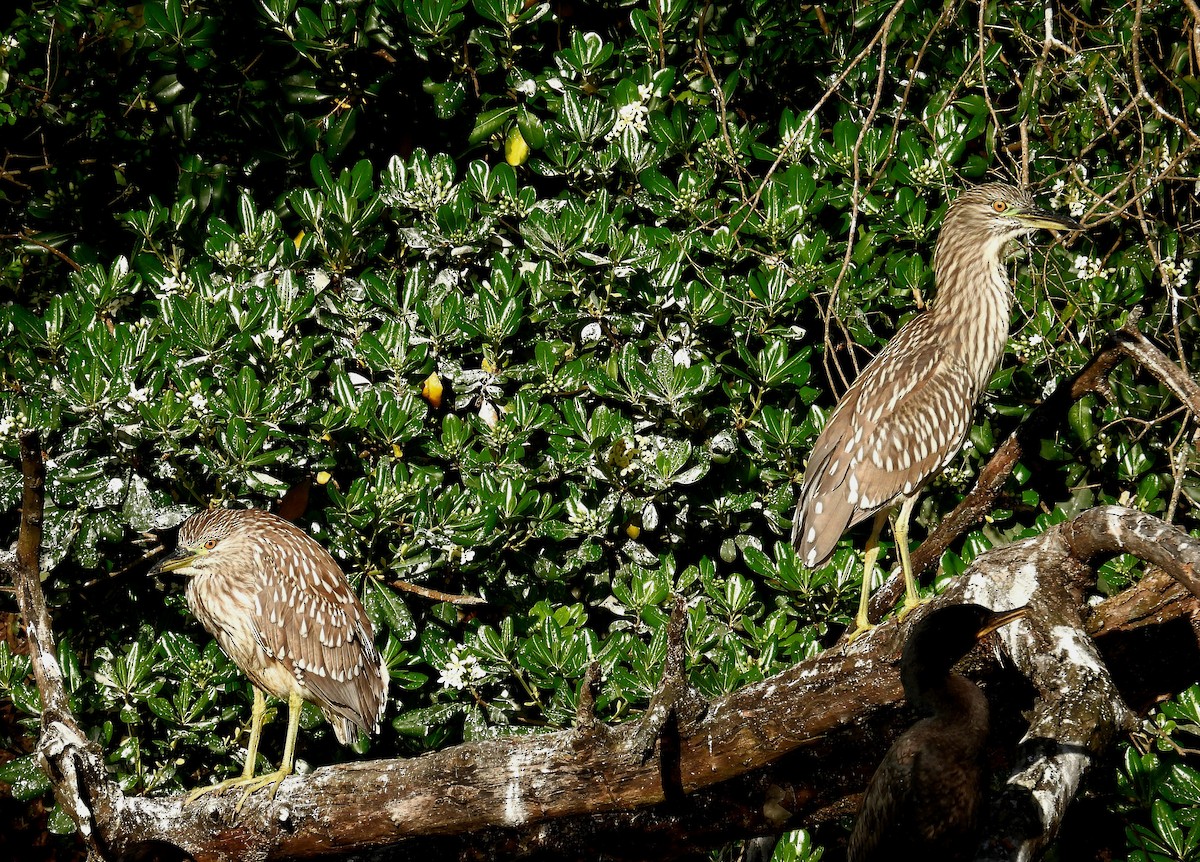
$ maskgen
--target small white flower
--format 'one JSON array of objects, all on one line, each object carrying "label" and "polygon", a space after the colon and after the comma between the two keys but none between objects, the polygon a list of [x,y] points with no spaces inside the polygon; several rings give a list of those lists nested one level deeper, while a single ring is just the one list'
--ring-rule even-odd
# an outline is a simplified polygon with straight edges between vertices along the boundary
[{"label": "small white flower", "polygon": [[1052,208],[1056,208],[1060,207],[1063,201],[1064,193],[1066,185],[1065,180],[1061,178],[1056,179],[1052,189],[1052,195],[1050,199],[1050,204]]},{"label": "small white flower", "polygon": [[465,684],[462,669],[453,663],[441,671],[438,682],[445,688],[451,688],[459,690],[465,688]]},{"label": "small white flower", "polygon": [[138,403],[145,403],[148,401],[147,388],[138,389],[135,384],[131,382],[129,392],[125,399],[128,404],[132,406]]},{"label": "small white flower", "polygon": [[1072,268],[1082,279],[1092,279],[1101,277],[1108,273],[1103,267],[1102,262],[1099,258],[1091,258],[1086,255],[1077,255],[1073,264]]},{"label": "small white flower", "polygon": [[438,680],[444,688],[452,688],[460,690],[467,686],[469,682],[476,682],[486,677],[486,672],[479,664],[477,657],[470,654],[465,654],[460,648],[452,652],[448,659],[447,665],[442,671]]},{"label": "small white flower", "polygon": [[1193,267],[1193,259],[1185,259],[1180,261],[1177,267],[1177,276],[1176,287],[1180,288],[1185,287]]},{"label": "small white flower", "polygon": [[649,112],[647,106],[642,102],[634,102],[621,106],[618,110],[617,119],[613,127],[608,133],[606,137],[610,140],[620,137],[622,133],[628,129],[640,135],[648,132],[647,116]]},{"label": "small white flower", "polygon": [[193,409],[197,412],[206,412],[208,405],[208,400],[202,391],[196,390],[189,397],[189,401]]},{"label": "small white flower", "polygon": [[531,79],[525,79],[518,84],[515,89],[517,92],[528,97],[533,97],[536,93],[536,82]]}]

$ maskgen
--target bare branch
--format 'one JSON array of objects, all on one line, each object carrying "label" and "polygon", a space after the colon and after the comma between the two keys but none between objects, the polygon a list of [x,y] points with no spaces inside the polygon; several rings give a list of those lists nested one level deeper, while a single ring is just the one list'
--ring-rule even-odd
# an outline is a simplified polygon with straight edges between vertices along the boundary
[{"label": "bare branch", "polygon": [[3,561],[13,581],[17,602],[25,625],[29,654],[36,685],[42,702],[42,733],[38,748],[43,767],[52,782],[56,797],[63,809],[75,822],[92,854],[104,855],[105,814],[111,813],[118,790],[108,779],[98,748],[87,740],[71,714],[62,671],[56,656],[55,640],[41,585],[40,562],[44,505],[45,470],[39,433],[25,430],[19,437],[23,480],[21,521],[15,562]]}]

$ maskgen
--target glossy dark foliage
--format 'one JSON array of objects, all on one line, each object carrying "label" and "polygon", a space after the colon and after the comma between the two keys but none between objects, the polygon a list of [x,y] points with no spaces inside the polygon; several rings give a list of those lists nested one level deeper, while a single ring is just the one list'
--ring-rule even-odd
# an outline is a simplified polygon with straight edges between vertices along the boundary
[{"label": "glossy dark foliage", "polygon": [[[1085,239],[1018,257],[1016,334],[966,450],[927,495],[917,522],[928,525],[962,496],[979,464],[1028,409],[1140,305],[1143,328],[1195,367],[1193,139],[1186,133],[1199,104],[1176,3],[1131,12],[1078,6],[1052,19],[1059,48],[1043,59],[1044,14],[1014,3],[988,6],[980,55],[978,9],[860,3],[850,12],[770,0],[725,7],[700,2],[529,4],[516,0],[274,0],[238,5],[167,0],[132,7],[64,1],[9,13],[0,47],[1,196],[0,505],[6,542],[16,533],[16,431],[40,427],[50,459],[45,570],[78,710],[129,791],[166,792],[197,784],[216,761],[231,764],[248,689],[181,606],[178,583],[145,580],[138,538],[205,504],[273,506],[288,489],[312,486],[301,522],[346,565],[378,626],[395,682],[388,727],[371,745],[372,755],[409,754],[468,739],[570,725],[583,672],[593,660],[603,669],[599,716],[617,721],[639,712],[659,678],[671,594],[689,599],[688,668],[701,692],[716,696],[819,651],[844,624],[857,577],[853,535],[821,571],[805,571],[784,540],[807,448],[848,377],[933,290],[929,251],[948,198],[964,184],[1019,171],[1024,125],[1031,177],[1047,204],[1100,223]],[[1002,509],[944,562],[949,577],[982,549],[1106,500],[1194,520],[1195,468],[1174,403],[1145,379],[1120,369],[1111,402],[1082,404],[1011,482]],[[37,704],[20,657],[0,649],[5,693],[24,720],[9,748],[21,753]],[[489,603],[455,606],[391,588],[395,579]],[[45,793],[27,758],[8,770],[22,799]],[[1131,98],[1135,42],[1146,89],[1177,124]],[[1121,560],[1105,568],[1103,589],[1116,590],[1138,574]],[[312,713],[301,745],[328,732]],[[863,51],[885,25],[887,52]],[[820,854],[797,838],[788,859]]]}]

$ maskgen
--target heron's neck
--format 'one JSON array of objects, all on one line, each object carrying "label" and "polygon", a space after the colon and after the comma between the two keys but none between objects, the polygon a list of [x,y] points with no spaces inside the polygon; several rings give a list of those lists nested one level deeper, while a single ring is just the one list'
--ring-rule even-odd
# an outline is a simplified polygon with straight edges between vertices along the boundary
[{"label": "heron's neck", "polygon": [[1003,244],[985,248],[984,252],[938,247],[935,257],[935,279],[937,292],[929,312],[947,345],[959,348],[952,353],[962,358],[978,387],[976,398],[987,385],[1002,355],[1008,335],[1013,299],[1012,290],[1003,261]]}]

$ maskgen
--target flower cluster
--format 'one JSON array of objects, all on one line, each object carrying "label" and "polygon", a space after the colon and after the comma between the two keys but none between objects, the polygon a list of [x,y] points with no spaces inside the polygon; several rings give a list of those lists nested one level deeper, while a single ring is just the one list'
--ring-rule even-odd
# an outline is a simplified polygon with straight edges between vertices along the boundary
[{"label": "flower cluster", "polygon": [[[1067,187],[1066,181],[1060,177],[1055,181],[1050,202],[1051,206],[1056,209],[1065,205],[1070,215],[1075,218],[1082,216],[1086,208],[1082,187],[1078,186]],[[1075,166],[1075,172],[1078,176],[1081,185],[1087,182],[1088,171],[1085,165],[1080,164]]]},{"label": "flower cluster", "polygon": [[1194,262],[1190,259],[1185,259],[1178,261],[1172,260],[1162,260],[1160,268],[1164,287],[1171,289],[1182,289],[1187,285]]},{"label": "flower cluster", "polygon": [[616,122],[613,127],[606,135],[609,140],[618,139],[627,129],[638,135],[648,133],[647,119],[649,114],[648,101],[651,95],[651,87],[644,85],[638,85],[639,100],[621,106],[618,110]]},{"label": "flower cluster", "polygon": [[1092,258],[1086,255],[1077,255],[1071,269],[1082,279],[1092,279],[1109,277],[1115,272],[1115,268],[1104,268],[1102,258]]},{"label": "flower cluster", "polygon": [[485,670],[479,663],[478,658],[459,647],[454,650],[448,658],[446,667],[441,672],[438,681],[444,688],[450,688],[461,690],[472,684],[485,678],[487,674]]},{"label": "flower cluster", "polygon": [[1045,339],[1041,334],[1035,333],[1027,336],[1022,334],[1014,335],[1010,340],[1010,347],[1020,362],[1025,363],[1044,354],[1045,350],[1043,346]]},{"label": "flower cluster", "polygon": [[18,412],[0,417],[0,439],[16,438],[18,434],[28,427],[28,417],[23,413]]},{"label": "flower cluster", "polygon": [[945,175],[945,167],[941,160],[932,158],[925,158],[922,162],[911,170],[911,175],[914,182],[923,185],[930,185],[939,181]]}]

